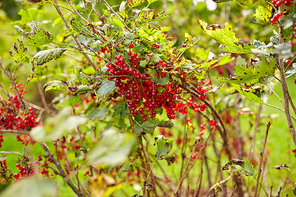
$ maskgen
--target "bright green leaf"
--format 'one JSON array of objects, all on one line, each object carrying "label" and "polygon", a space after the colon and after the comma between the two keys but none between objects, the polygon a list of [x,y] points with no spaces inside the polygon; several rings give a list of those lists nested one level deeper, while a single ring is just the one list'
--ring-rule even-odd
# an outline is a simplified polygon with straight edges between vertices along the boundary
[{"label": "bright green leaf", "polygon": [[15,30],[16,30],[23,35],[23,39],[26,45],[33,46],[41,46],[52,42],[53,38],[52,34],[48,32],[43,28],[41,23],[40,22],[32,21],[29,25],[31,32],[27,32],[23,30],[18,26],[14,26]]},{"label": "bright green leaf", "polygon": [[254,168],[250,161],[247,159],[245,159],[243,166],[244,171],[247,171],[245,172],[251,175],[254,175]]},{"label": "bright green leaf", "polygon": [[242,87],[236,84],[232,84],[233,87],[240,93],[248,99],[252,101],[257,103],[261,103],[264,104],[264,101],[259,97],[255,94],[250,91],[245,91],[241,88]]},{"label": "bright green leaf", "polygon": [[36,9],[37,8],[31,8],[24,10],[25,9],[20,10],[18,14],[21,15],[21,20],[23,24],[25,24],[34,20],[36,21],[37,17],[41,11]]},{"label": "bright green leaf", "polygon": [[272,11],[272,6],[271,6],[267,4],[264,6],[259,5],[256,9],[256,11],[254,15],[256,20],[259,24],[264,24],[262,25],[269,24],[270,24],[270,16],[271,18],[273,14]]},{"label": "bright green leaf", "polygon": [[50,90],[56,90],[54,91],[59,90],[64,86],[64,85],[62,81],[54,80],[55,81],[51,81],[47,83],[43,86],[43,91],[46,92]]},{"label": "bright green leaf", "polygon": [[210,49],[204,50],[206,49],[201,48],[197,48],[196,51],[196,53],[195,53],[197,57],[201,59],[202,61],[206,61],[207,60],[209,55]]},{"label": "bright green leaf", "polygon": [[215,40],[223,45],[222,50],[233,53],[252,53],[252,48],[255,48],[251,45],[246,45],[242,44],[236,36],[232,26],[229,24],[225,24],[225,28],[221,28],[220,25],[214,24],[209,26],[206,22],[202,20],[198,20],[199,23],[204,32],[211,37],[215,39]]}]

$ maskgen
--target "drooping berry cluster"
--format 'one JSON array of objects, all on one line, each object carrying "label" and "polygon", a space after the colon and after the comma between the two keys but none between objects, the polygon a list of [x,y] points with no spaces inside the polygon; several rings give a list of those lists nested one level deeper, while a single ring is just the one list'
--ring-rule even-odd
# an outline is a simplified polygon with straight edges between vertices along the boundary
[{"label": "drooping berry cluster", "polygon": [[[141,60],[138,53],[132,53],[132,49],[134,48],[134,44],[129,44],[128,46],[130,50],[127,52],[128,60],[127,60],[121,55],[115,55],[115,63],[107,63],[106,66],[110,76],[107,80],[114,80],[119,92],[119,96],[124,95],[127,101],[128,107],[133,116],[141,116],[144,122],[149,118],[154,118],[159,108],[165,109],[169,119],[175,119],[177,112],[184,114],[188,114],[188,107],[192,106],[195,111],[203,111],[207,108],[205,104],[200,104],[194,103],[191,97],[188,102],[184,102],[181,96],[183,92],[182,90],[176,82],[168,82],[164,85],[161,83],[156,83],[156,80],[162,80],[166,81],[170,71],[178,71],[179,67],[174,67],[172,63],[177,59],[177,55],[170,59],[170,54],[167,55],[168,60],[162,60],[151,62],[143,68],[144,67],[139,68]],[[202,101],[205,100],[207,89],[201,86],[197,88],[200,93],[199,99]],[[186,80],[187,77],[185,72],[181,72],[179,75],[182,81]],[[146,68],[153,69],[154,72],[147,72]],[[151,47],[159,48],[157,44],[155,44]]]},{"label": "drooping berry cluster", "polygon": [[[128,58],[129,62],[129,66],[126,62],[124,58],[118,55],[114,58],[116,59],[115,65],[108,63],[106,64],[110,77],[107,79],[111,80],[115,77],[115,84],[118,88],[120,95],[124,95],[127,100],[128,107],[133,115],[136,116],[140,114],[144,121],[146,121],[148,116],[153,119],[156,115],[156,108],[164,107],[167,113],[168,118],[173,119],[175,118],[175,112],[178,111],[182,113],[187,113],[187,105],[183,106],[177,98],[177,96],[183,92],[179,88],[179,84],[169,83],[166,85],[160,85],[155,83],[150,75],[142,73],[138,70],[141,58],[139,58],[137,53],[133,53],[130,51],[126,52],[130,57]],[[155,77],[159,77],[160,79],[166,76],[167,73],[163,70],[158,73],[155,73]],[[165,65],[164,61],[162,60],[156,63],[155,68],[158,67]],[[128,48],[133,48],[132,43]]]},{"label": "drooping berry cluster", "polygon": [[282,6],[283,4],[289,7],[290,6],[292,5],[292,1],[294,0],[273,0],[272,3],[272,5],[274,5],[278,7]]}]

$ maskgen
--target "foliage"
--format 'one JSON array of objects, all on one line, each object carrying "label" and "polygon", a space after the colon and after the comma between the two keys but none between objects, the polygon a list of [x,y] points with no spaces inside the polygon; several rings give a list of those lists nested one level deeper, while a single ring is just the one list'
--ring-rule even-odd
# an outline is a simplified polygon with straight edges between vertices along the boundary
[{"label": "foliage", "polygon": [[[225,196],[233,190],[235,196],[258,196],[269,193],[271,185],[275,188],[283,185],[282,193],[292,195],[295,190],[295,164],[296,149],[290,148],[296,145],[296,135],[294,125],[296,110],[293,101],[293,91],[289,91],[293,82],[291,78],[295,73],[295,51],[296,33],[293,29],[295,9],[291,0],[255,1],[209,1],[201,2],[193,0],[178,1],[137,0],[115,1],[30,1],[18,5],[20,19],[12,22],[8,17],[15,18],[11,13],[0,10],[1,27],[9,32],[6,40],[0,33],[0,41],[4,43],[1,51],[0,116],[0,164],[1,196],[22,195],[27,192],[29,185],[33,196],[143,196],[220,196]],[[280,127],[271,109],[286,114],[280,117]],[[269,121],[273,127],[269,133]],[[210,3],[218,8],[209,8]],[[258,131],[266,129],[266,134]]]}]

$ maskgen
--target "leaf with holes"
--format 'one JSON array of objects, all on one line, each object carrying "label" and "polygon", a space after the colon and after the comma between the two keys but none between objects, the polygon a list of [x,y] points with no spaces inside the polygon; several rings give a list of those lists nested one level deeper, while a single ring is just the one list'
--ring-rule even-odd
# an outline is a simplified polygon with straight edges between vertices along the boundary
[{"label": "leaf with holes", "polygon": [[163,159],[162,157],[167,155],[171,149],[172,147],[172,142],[165,137],[166,136],[160,135],[156,137],[155,138],[155,139],[157,147],[157,151],[155,155],[156,158],[159,159]]},{"label": "leaf with holes", "polygon": [[14,26],[15,30],[16,30],[21,34],[23,35],[23,39],[26,45],[33,46],[41,46],[52,42],[53,38],[52,34],[46,31],[42,26],[41,22],[32,21],[29,25],[31,32],[27,32],[23,30],[18,26]]},{"label": "leaf with holes", "polygon": [[32,64],[37,63],[37,65],[42,65],[54,59],[57,59],[61,57],[62,53],[66,51],[68,49],[62,48],[54,48],[56,49],[52,49],[41,51],[40,51],[33,57]]},{"label": "leaf with holes", "polygon": [[268,5],[262,6],[260,5],[257,7],[254,15],[256,20],[259,24],[264,24],[262,25],[270,24],[270,16],[271,18],[273,14],[272,12],[272,8],[273,10],[272,6],[271,6],[267,4]]},{"label": "leaf with holes", "polygon": [[225,24],[225,27],[223,28],[216,24],[210,25],[208,27],[208,25],[205,21],[197,19],[201,27],[206,34],[211,37],[215,39],[215,40],[223,45],[222,50],[233,53],[252,53],[252,48],[255,48],[251,45],[245,45],[241,43],[240,42],[240,41],[236,36],[232,26],[229,24]]},{"label": "leaf with holes", "polygon": [[17,42],[15,42],[12,46],[11,51],[10,49],[9,53],[16,63],[17,63],[21,62],[24,58],[28,50],[27,47],[24,46],[23,41],[17,40]]},{"label": "leaf with holes", "polygon": [[263,56],[262,61],[250,66],[247,66],[247,62],[244,59],[239,56],[237,59],[237,64],[236,64],[234,73],[236,76],[230,79],[218,78],[222,81],[233,83],[244,83],[248,85],[252,85],[260,81],[260,78],[267,77],[274,74],[275,63],[274,59],[267,60]]},{"label": "leaf with holes", "polygon": [[136,7],[140,5],[146,1],[147,0],[128,0],[127,3],[128,6],[131,7]]},{"label": "leaf with holes", "polygon": [[115,89],[116,88],[115,83],[114,81],[109,81],[108,79],[104,79],[102,82],[102,84],[97,91],[97,94],[101,95],[99,97],[99,101],[100,101],[105,97],[110,94],[113,93],[113,92]]}]

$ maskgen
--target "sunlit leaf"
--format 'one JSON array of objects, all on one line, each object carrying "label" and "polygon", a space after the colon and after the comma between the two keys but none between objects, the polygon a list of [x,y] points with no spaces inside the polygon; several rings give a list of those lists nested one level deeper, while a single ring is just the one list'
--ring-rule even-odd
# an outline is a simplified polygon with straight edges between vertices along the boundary
[{"label": "sunlit leaf", "polygon": [[269,24],[270,24],[270,19],[273,14],[272,11],[272,6],[271,6],[267,4],[264,6],[259,5],[258,7],[257,7],[254,15],[256,20],[259,24],[264,24],[262,25]]},{"label": "sunlit leaf", "polygon": [[18,26],[14,26],[15,30],[16,30],[23,35],[23,39],[26,45],[35,46],[41,46],[52,42],[53,38],[52,34],[48,32],[43,28],[41,23],[40,22],[32,21],[29,25],[31,32],[27,32],[23,30]]},{"label": "sunlit leaf", "polygon": [[225,27],[223,28],[219,25],[215,24],[211,25],[208,26],[208,25],[205,21],[197,19],[201,27],[205,33],[209,36],[213,38],[223,45],[222,50],[233,53],[252,53],[251,49],[254,48],[252,45],[245,45],[242,43],[240,43],[240,41],[236,36],[232,26],[229,24],[225,24]]},{"label": "sunlit leaf", "polygon": [[62,53],[66,51],[68,49],[62,48],[56,48],[47,50],[41,51],[39,51],[33,58],[32,63],[37,63],[37,65],[42,65],[54,59],[57,59],[61,57]]},{"label": "sunlit leaf", "polygon": [[27,23],[37,19],[37,17],[39,14],[40,12],[41,14],[41,10],[37,10],[36,8],[30,8],[28,9],[24,9],[20,10],[18,14],[21,15],[21,19],[22,23],[26,24]]},{"label": "sunlit leaf", "polygon": [[27,47],[24,46],[23,41],[17,40],[17,42],[15,42],[12,46],[12,47],[9,52],[9,53],[16,63],[18,63],[22,61],[25,57],[27,53]]}]

